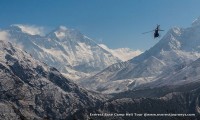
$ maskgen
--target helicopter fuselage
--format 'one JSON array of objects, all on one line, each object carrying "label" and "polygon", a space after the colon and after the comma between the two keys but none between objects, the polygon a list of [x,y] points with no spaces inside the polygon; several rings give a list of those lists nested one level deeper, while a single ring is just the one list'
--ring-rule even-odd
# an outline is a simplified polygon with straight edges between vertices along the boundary
[{"label": "helicopter fuselage", "polygon": [[159,33],[157,32],[160,30],[156,29],[155,28],[154,37],[154,38],[159,37]]},{"label": "helicopter fuselage", "polygon": [[154,32],[154,38],[156,38],[160,36],[159,31],[165,31],[160,29],[160,25],[156,25],[158,26],[153,30],[148,32],[141,33],[143,34],[150,33],[150,32]]}]

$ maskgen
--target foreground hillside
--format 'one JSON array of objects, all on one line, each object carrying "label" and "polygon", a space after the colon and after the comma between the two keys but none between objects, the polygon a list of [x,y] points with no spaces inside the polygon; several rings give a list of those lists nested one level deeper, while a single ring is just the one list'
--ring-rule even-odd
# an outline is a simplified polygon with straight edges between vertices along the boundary
[{"label": "foreground hillside", "polygon": [[16,119],[23,120],[31,120],[35,119],[39,120],[48,119],[58,120],[62,119],[66,119],[71,120],[74,116],[72,115],[78,111],[78,110],[85,109],[89,107],[93,107],[100,103],[104,101],[104,97],[100,95],[97,96],[93,93],[91,93],[79,87],[68,79],[64,77],[56,68],[49,67],[45,64],[38,61],[34,59],[28,54],[15,47],[8,42],[0,41],[0,95],[0,120],[12,120]]}]

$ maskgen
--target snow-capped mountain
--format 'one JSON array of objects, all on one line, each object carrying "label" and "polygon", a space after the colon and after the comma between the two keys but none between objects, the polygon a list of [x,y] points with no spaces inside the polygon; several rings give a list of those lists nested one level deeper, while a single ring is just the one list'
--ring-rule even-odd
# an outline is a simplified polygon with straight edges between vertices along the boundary
[{"label": "snow-capped mountain", "polygon": [[[29,54],[22,51],[11,44],[0,40],[0,94],[1,92],[0,101],[0,120],[22,120],[31,120],[35,119],[39,120],[50,119],[58,120],[63,119],[73,119],[75,113],[79,111],[88,107],[93,107],[96,103],[100,104],[104,99],[104,97],[100,95],[97,96],[93,93],[87,91],[79,87],[70,80],[65,78],[56,68],[49,67],[45,64],[40,62],[29,55]],[[81,116],[82,119],[87,119],[86,116]]]},{"label": "snow-capped mountain", "polygon": [[135,51],[129,48],[125,48],[111,49],[107,47],[107,46],[103,44],[99,44],[99,46],[100,46],[106,50],[110,52],[115,56],[121,60],[123,61],[127,61],[141,54],[142,52],[139,50],[135,50]]},{"label": "snow-capped mountain", "polygon": [[18,25],[13,25],[2,31],[9,33],[9,41],[20,46],[24,50],[31,54],[35,58],[48,64],[56,68],[67,76],[74,79],[78,79],[100,71],[110,65],[121,61],[121,60],[108,51],[104,49],[97,44],[91,39],[77,31],[78,30],[69,29],[63,26],[61,26],[44,36],[40,35],[39,32],[41,30],[34,29],[31,33],[31,29],[25,28],[28,26]]},{"label": "snow-capped mountain", "polygon": [[198,83],[200,82],[199,77],[200,79],[200,58],[198,58],[198,59],[188,65],[177,71],[167,75],[168,74],[163,74],[159,79],[153,82],[146,84],[145,84],[142,86],[139,87],[144,87],[146,88],[151,87],[155,87],[172,86],[179,86],[186,85],[192,83]]},{"label": "snow-capped mountain", "polygon": [[[79,87],[68,79],[66,79],[56,68],[49,67],[45,64],[40,62],[32,57],[27,53],[9,43],[4,41],[0,41],[0,91],[1,95],[0,106],[0,119],[5,120],[35,120],[33,119],[42,120],[49,119],[58,120],[65,119],[69,120],[76,119],[93,119],[102,120],[106,117],[96,116],[90,116],[90,113],[96,114],[111,113],[138,113],[138,111],[142,113],[146,113],[153,114],[155,113],[168,114],[172,112],[175,114],[186,113],[195,113],[195,116],[189,117],[196,119],[200,115],[198,102],[199,94],[199,84],[195,83],[193,89],[189,90],[186,92],[172,92],[163,96],[158,97],[142,98],[135,98],[130,96],[122,98],[113,98],[109,100],[106,100],[106,97],[96,93],[92,93]],[[116,119],[126,120],[132,118],[137,120],[138,117],[117,116],[107,116],[106,119]],[[189,65],[188,70],[195,69],[199,69],[199,59]],[[125,66],[122,62],[120,67],[115,65],[115,68],[119,68]],[[125,95],[133,93],[122,94]],[[142,119],[147,117],[140,117]],[[154,58],[150,58],[154,60]]]},{"label": "snow-capped mountain", "polygon": [[[94,87],[96,83],[97,90],[105,93],[124,92],[119,94],[116,94],[109,100],[103,95],[88,91],[80,87],[62,75],[56,68],[50,67],[46,64],[37,60],[28,53],[24,52],[20,49],[6,41],[0,41],[0,99],[0,119],[5,120],[33,120],[35,119],[40,120],[51,119],[55,120],[66,119],[91,119],[104,120],[105,117],[97,116],[90,116],[90,113],[98,114],[111,113],[134,113],[165,114],[195,114],[195,116],[183,117],[166,117],[166,119],[175,119],[181,118],[198,120],[200,115],[199,99],[200,95],[199,78],[200,67],[199,48],[199,35],[193,34],[200,32],[198,23],[189,28],[183,29],[176,28],[169,31],[163,39],[156,45],[149,50],[135,58],[126,62],[119,62],[108,67],[99,73],[92,77],[93,81],[85,81],[85,83],[90,82]],[[37,48],[39,50],[44,51],[44,46],[37,46],[37,42],[49,36],[53,37],[51,33],[44,37],[36,34],[31,36],[39,39],[29,40],[30,35],[26,36],[23,42],[27,44],[21,44],[21,46],[26,45],[33,50]],[[107,116],[106,119],[119,119],[123,120],[134,119],[147,119],[147,117]],[[58,40],[62,41],[64,38],[62,33],[57,33]],[[50,49],[51,42],[48,42],[45,47]],[[20,33],[14,37],[19,39],[21,34]],[[22,29],[16,28],[11,33]],[[151,117],[150,119],[156,119],[159,117]],[[146,89],[137,89],[142,86]],[[55,39],[44,39],[51,41]],[[3,35],[8,36],[4,31]],[[196,42],[195,44],[187,41]],[[130,90],[131,91],[122,92],[126,90]],[[21,36],[25,36],[23,32]],[[12,43],[16,43],[17,39]],[[59,46],[58,42],[55,46]],[[127,79],[123,79],[125,75]]]},{"label": "snow-capped mountain", "polygon": [[[86,85],[85,81],[92,83],[95,82],[95,86],[86,86],[86,87],[104,92],[105,90],[107,93],[116,92],[121,92],[120,88],[132,89],[143,84],[159,80],[159,78],[163,77],[164,75],[168,75],[177,71],[188,65],[200,57],[200,23],[200,19],[196,19],[193,23],[191,27],[185,28],[181,28],[175,27],[169,30],[165,36],[154,46],[140,55],[128,61],[123,63],[115,64],[116,68],[112,65],[94,76],[89,78],[80,84]],[[124,87],[118,86],[112,86],[116,82]]]}]

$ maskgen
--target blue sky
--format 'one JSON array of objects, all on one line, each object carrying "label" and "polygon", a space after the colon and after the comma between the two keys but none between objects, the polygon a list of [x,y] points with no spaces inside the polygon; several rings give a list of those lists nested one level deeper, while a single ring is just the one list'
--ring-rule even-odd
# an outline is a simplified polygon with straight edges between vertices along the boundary
[{"label": "blue sky", "polygon": [[200,16],[200,0],[0,0],[0,28],[6,27],[12,24],[22,24],[42,26],[49,28],[55,28],[61,25],[71,28],[77,29],[87,36],[96,40],[97,42],[105,44],[111,48],[128,47],[134,49],[146,50],[153,46],[160,39],[154,40],[152,34],[146,34],[144,35],[140,33],[154,29],[155,25],[159,24],[162,26],[160,27],[166,31],[162,33],[162,37],[168,29],[169,30],[172,26],[189,27],[194,19]]}]

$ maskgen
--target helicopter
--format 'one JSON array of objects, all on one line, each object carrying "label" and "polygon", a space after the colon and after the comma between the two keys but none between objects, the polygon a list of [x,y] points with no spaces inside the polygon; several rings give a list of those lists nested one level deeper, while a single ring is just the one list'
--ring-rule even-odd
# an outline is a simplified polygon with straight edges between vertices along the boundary
[{"label": "helicopter", "polygon": [[157,26],[154,30],[142,33],[142,34],[151,33],[149,32],[154,32],[154,39],[160,36],[159,31],[165,31],[160,29],[160,25],[157,25]]}]

